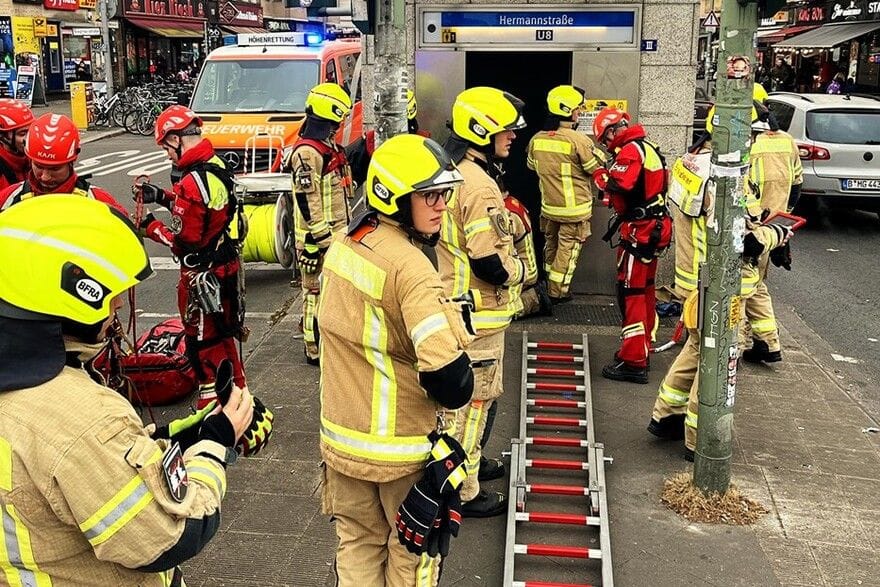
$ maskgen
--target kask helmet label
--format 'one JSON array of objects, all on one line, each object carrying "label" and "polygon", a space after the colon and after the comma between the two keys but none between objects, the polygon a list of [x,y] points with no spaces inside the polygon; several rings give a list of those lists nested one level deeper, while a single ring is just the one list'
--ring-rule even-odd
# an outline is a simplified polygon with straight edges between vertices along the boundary
[{"label": "kask helmet label", "polygon": [[471,130],[477,135],[484,138],[488,134],[488,130],[480,124],[475,120],[471,120]]},{"label": "kask helmet label", "polygon": [[95,279],[86,273],[82,268],[75,264],[67,261],[62,267],[61,286],[63,290],[91,307],[98,309],[102,307],[104,300],[109,292],[106,288]]},{"label": "kask helmet label", "polygon": [[390,202],[392,194],[390,190],[385,186],[376,178],[373,185],[373,192],[376,197],[385,202]]}]

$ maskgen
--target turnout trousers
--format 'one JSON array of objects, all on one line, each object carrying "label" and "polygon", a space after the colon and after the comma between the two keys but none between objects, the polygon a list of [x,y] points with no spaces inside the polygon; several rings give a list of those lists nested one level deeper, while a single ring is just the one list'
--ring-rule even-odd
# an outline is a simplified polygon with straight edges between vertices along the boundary
[{"label": "turnout trousers", "polygon": [[625,246],[619,246],[617,254],[617,287],[618,303],[622,314],[621,347],[617,354],[618,359],[632,366],[646,367],[652,339],[655,332],[657,321],[655,310],[655,277],[657,269],[657,259],[653,258],[648,263],[636,258]]},{"label": "turnout trousers", "polygon": [[319,262],[317,270],[312,273],[301,272],[302,306],[301,331],[303,335],[304,347],[304,355],[313,361],[319,359],[318,336],[316,326],[317,311],[320,300],[320,276],[323,266],[323,255]]},{"label": "turnout trousers", "polygon": [[572,279],[582,247],[591,233],[589,218],[576,222],[560,222],[546,218],[542,215],[540,221],[540,227],[545,236],[544,257],[544,267],[547,274],[549,296],[556,298],[562,298],[568,296]]}]

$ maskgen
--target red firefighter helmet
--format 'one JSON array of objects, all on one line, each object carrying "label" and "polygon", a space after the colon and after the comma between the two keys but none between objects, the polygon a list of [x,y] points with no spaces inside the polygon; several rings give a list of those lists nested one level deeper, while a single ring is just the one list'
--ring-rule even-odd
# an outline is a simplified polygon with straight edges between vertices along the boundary
[{"label": "red firefighter helmet", "polygon": [[628,122],[632,119],[629,114],[616,108],[610,107],[604,107],[597,115],[593,123],[593,134],[597,140],[601,140],[605,132],[609,127],[617,124],[624,120]]},{"label": "red firefighter helmet", "polygon": [[162,145],[170,132],[180,134],[189,126],[195,122],[200,128],[202,125],[202,120],[190,109],[181,105],[173,105],[164,110],[158,117],[156,121],[154,134],[157,145]]},{"label": "red firefighter helmet", "polygon": [[38,164],[52,166],[70,163],[76,160],[80,151],[80,138],[78,130],[71,119],[62,115],[47,113],[35,119],[31,125],[26,140],[25,153],[30,160]]},{"label": "red firefighter helmet", "polygon": [[33,112],[25,103],[18,100],[4,98],[0,100],[0,132],[6,132],[11,131],[28,126],[33,122],[34,118]]}]

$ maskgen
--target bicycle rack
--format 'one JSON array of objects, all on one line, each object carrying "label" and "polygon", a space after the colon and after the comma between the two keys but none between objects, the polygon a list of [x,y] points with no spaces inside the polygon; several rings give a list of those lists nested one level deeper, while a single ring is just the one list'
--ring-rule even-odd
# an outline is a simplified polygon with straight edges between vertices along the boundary
[{"label": "bicycle rack", "polygon": [[[514,578],[515,570],[529,570],[524,564],[516,564],[518,556],[542,556],[601,560],[601,587],[613,587],[612,563],[604,464],[613,460],[604,456],[604,445],[595,441],[590,380],[588,338],[583,334],[581,344],[565,342],[529,341],[528,332],[524,332],[522,346],[521,400],[519,438],[512,440],[509,497],[515,503],[508,509],[503,587],[591,587],[583,583],[565,583],[542,580],[519,580]],[[566,525],[588,526],[598,529],[599,548],[538,543],[519,543],[516,532],[524,525],[539,525],[542,537],[566,536]],[[577,514],[525,509],[529,495],[536,495],[534,501],[540,503],[555,500],[554,505],[569,500],[564,506],[570,508],[572,498],[584,498],[587,514]],[[541,471],[586,471],[586,485],[537,483],[534,478],[541,475]],[[529,446],[557,450],[563,449],[585,455],[586,460],[536,458],[527,454]],[[554,434],[543,436],[530,432],[533,427],[551,427],[556,429]],[[583,436],[561,435],[562,430],[580,430]],[[549,411],[566,412],[569,416],[546,415]],[[544,396],[560,394],[561,398],[548,398]]]}]

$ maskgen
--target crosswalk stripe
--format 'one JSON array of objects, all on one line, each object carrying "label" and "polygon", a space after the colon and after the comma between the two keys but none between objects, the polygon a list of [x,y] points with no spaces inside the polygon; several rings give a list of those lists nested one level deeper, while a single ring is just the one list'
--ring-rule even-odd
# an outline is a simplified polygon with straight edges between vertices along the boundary
[{"label": "crosswalk stripe", "polygon": [[137,149],[125,150],[107,154],[82,159],[77,163],[76,168],[77,173],[80,174],[89,169],[106,164],[112,164],[107,162],[108,158],[113,157],[115,163],[119,163],[127,159],[126,158],[134,156],[141,152],[141,151]]},{"label": "crosswalk stripe", "polygon": [[138,165],[142,165],[160,159],[167,157],[164,152],[158,152],[156,153],[149,153],[131,158],[124,161],[98,168],[98,169],[91,171],[92,176],[101,176],[108,175],[115,172],[124,170]]}]

